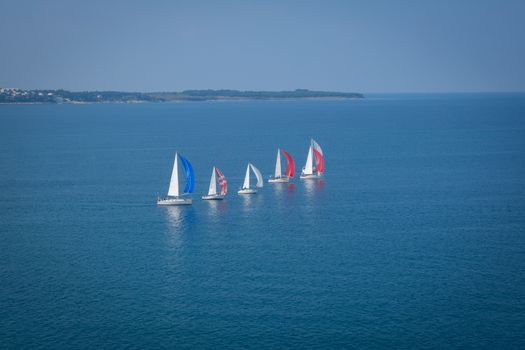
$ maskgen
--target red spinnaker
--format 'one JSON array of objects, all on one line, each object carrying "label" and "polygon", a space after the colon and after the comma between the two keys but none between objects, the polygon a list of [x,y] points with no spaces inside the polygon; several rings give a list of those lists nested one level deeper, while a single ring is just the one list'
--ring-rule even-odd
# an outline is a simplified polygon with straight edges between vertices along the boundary
[{"label": "red spinnaker", "polygon": [[220,170],[219,168],[215,167],[216,173],[219,178],[219,183],[221,187],[221,195],[226,195],[227,193],[227,181],[224,175]]},{"label": "red spinnaker", "polygon": [[282,152],[285,156],[287,160],[287,166],[285,171],[285,175],[288,177],[293,178],[295,173],[295,166],[294,161],[291,155],[284,150],[281,150]]},{"label": "red spinnaker", "polygon": [[324,171],[324,158],[322,154],[315,148],[313,148],[314,153],[316,160],[316,171],[320,173],[323,173]]}]

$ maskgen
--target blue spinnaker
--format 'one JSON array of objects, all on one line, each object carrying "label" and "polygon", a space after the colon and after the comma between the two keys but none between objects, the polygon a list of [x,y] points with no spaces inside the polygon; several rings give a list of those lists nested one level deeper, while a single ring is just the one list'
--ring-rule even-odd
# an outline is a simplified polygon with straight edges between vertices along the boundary
[{"label": "blue spinnaker", "polygon": [[194,189],[194,171],[191,165],[187,159],[180,155],[179,155],[184,167],[186,175],[186,184],[184,192],[187,193],[193,193]]}]

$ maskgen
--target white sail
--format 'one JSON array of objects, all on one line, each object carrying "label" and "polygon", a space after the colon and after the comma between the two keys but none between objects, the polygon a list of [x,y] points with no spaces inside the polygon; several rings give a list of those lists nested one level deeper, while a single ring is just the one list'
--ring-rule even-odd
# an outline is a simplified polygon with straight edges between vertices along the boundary
[{"label": "white sail", "polygon": [[210,182],[209,188],[208,195],[215,195],[217,194],[216,183],[216,176],[215,167],[213,167]]},{"label": "white sail", "polygon": [[309,175],[313,174],[313,147],[311,146],[310,145],[305,167],[304,168],[304,173],[305,175]]},{"label": "white sail", "polygon": [[318,143],[314,140],[313,139],[311,140],[313,148],[316,150],[322,155],[323,155],[323,152],[321,148]]},{"label": "white sail", "polygon": [[176,153],[170,183],[168,192],[168,196],[178,197],[179,195],[179,191],[178,170],[178,153]]},{"label": "white sail", "polygon": [[261,172],[252,164],[250,164],[251,167],[256,176],[257,180],[256,187],[261,188],[263,187],[263,178]]},{"label": "white sail", "polygon": [[281,164],[280,149],[278,149],[277,154],[276,164],[275,169],[275,178],[280,178],[282,174],[281,173]]},{"label": "white sail", "polygon": [[242,189],[248,189],[250,186],[250,164],[248,164],[246,171],[246,173],[243,186]]}]

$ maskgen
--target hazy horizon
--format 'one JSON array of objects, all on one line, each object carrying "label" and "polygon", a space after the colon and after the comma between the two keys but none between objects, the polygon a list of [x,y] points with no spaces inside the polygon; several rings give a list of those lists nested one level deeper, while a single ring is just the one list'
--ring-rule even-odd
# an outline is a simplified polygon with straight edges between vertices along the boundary
[{"label": "hazy horizon", "polygon": [[[180,93],[189,90],[235,90],[243,92],[246,91],[263,92],[261,91],[280,92],[293,91],[297,89],[305,89],[303,88],[294,88],[285,90],[279,89],[267,89],[263,90],[257,89],[251,89],[247,90],[228,88],[215,88],[217,89],[205,88],[182,89],[176,90],[113,90],[95,89],[91,90],[85,89],[44,88],[23,88],[15,86],[0,86],[0,88],[26,90],[40,90],[44,91],[49,90],[64,90],[74,92],[112,92],[135,93],[144,93],[148,94],[159,93]],[[325,90],[312,88],[308,88],[307,90],[314,91],[348,93],[356,93],[366,95],[415,95],[419,94],[423,95],[436,94],[525,94],[525,90],[505,91],[391,91],[387,92],[377,91],[370,92],[364,91]]]},{"label": "hazy horizon", "polygon": [[525,22],[521,19],[525,10],[525,2],[511,0],[503,2],[493,1],[405,1],[393,3],[386,1],[361,2],[353,1],[219,2],[203,1],[190,3],[175,1],[135,2],[117,1],[111,3],[53,0],[47,2],[25,1],[0,3],[0,30],[5,34],[0,37],[0,87],[28,89],[62,89],[74,91],[109,91],[166,92],[200,89],[223,89],[265,91],[277,91],[301,89],[350,92],[369,94],[404,93],[456,93],[525,92]]}]

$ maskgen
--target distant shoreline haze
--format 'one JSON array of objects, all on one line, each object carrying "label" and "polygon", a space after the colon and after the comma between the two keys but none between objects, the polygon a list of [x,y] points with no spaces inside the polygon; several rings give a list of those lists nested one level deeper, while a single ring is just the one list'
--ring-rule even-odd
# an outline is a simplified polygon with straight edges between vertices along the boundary
[{"label": "distant shoreline haze", "polygon": [[0,88],[0,103],[100,103],[115,102],[128,103],[151,102],[192,101],[231,100],[260,100],[283,99],[346,99],[365,98],[362,93],[346,92],[316,91],[305,89],[298,89],[291,91],[258,91],[220,90],[187,90],[180,92],[152,92],[148,93],[140,92],[102,91],[79,91],[77,92],[59,89],[60,90],[28,90],[12,88]]}]

